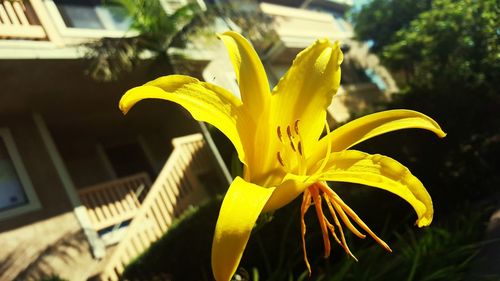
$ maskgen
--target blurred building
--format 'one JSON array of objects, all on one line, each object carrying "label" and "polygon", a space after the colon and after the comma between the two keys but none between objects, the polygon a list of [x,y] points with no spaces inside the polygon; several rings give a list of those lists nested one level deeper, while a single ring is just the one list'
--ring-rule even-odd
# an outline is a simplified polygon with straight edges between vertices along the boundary
[{"label": "blurred building", "polygon": [[[170,103],[142,102],[125,117],[117,108],[118,101],[125,90],[172,71],[146,61],[117,81],[104,83],[93,80],[86,73],[89,64],[80,44],[105,37],[116,38],[130,35],[128,19],[116,8],[95,0],[0,0],[0,248],[0,280],[36,280],[54,273],[70,280],[85,280],[92,276],[104,280],[116,280],[128,262],[159,238],[185,209],[208,196],[207,186],[224,185],[225,177],[219,176],[222,166],[210,139],[203,139],[199,125],[182,108]],[[272,37],[253,41],[262,56],[271,84],[275,84],[284,73],[297,53],[320,37],[343,41],[345,48],[342,87],[329,109],[333,121],[342,122],[348,119],[350,114],[386,98],[392,87],[390,80],[382,75],[377,60],[369,55],[361,44],[353,40],[352,28],[343,16],[351,1],[271,1],[289,6],[262,3],[256,8],[272,19]],[[206,53],[203,43],[201,47],[192,46],[180,51],[180,60],[173,60],[175,72],[186,73],[222,85],[238,94],[235,76],[221,43]],[[167,14],[188,2],[187,0],[169,1],[161,0]],[[220,27],[238,29],[237,25],[226,19]]]},{"label": "blurred building", "polygon": [[[134,258],[133,252],[140,252],[165,231],[172,220],[191,204],[197,203],[206,196],[205,185],[211,184],[214,165],[207,165],[212,159],[200,134],[200,127],[184,110],[172,104],[142,103],[139,109],[125,116],[118,110],[118,101],[124,91],[170,71],[149,66],[148,61],[118,81],[105,83],[94,81],[86,73],[89,62],[84,56],[80,43],[105,37],[124,37],[130,23],[115,7],[102,5],[100,1],[66,0],[31,0],[19,1],[1,0],[0,5],[0,249],[0,280],[39,280],[44,276],[56,274],[69,280],[85,280],[93,275]],[[166,11],[184,5],[188,1],[164,1]],[[125,232],[136,228],[135,234]]]}]

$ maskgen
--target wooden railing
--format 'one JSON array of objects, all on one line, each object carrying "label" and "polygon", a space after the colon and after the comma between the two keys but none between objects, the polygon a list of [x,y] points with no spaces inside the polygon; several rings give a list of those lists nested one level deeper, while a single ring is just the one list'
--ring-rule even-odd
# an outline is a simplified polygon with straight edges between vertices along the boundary
[{"label": "wooden railing", "polygon": [[141,204],[142,199],[139,193],[145,194],[151,185],[150,177],[145,173],[138,174],[122,178],[79,189],[78,192],[82,204],[86,207],[94,229],[98,231],[131,219],[135,216]]},{"label": "wooden railing", "polygon": [[34,11],[30,1],[12,0],[0,0],[0,38],[31,39],[42,39],[46,38],[46,34],[37,17]]},{"label": "wooden railing", "polygon": [[158,240],[169,228],[172,222],[176,218],[190,205],[199,203],[207,195],[197,178],[197,174],[206,169],[209,165],[208,150],[201,134],[195,134],[173,140],[174,149],[162,170],[146,196],[139,210],[128,227],[126,233],[112,254],[99,277],[100,280],[118,280],[126,265],[150,246],[154,242]]}]

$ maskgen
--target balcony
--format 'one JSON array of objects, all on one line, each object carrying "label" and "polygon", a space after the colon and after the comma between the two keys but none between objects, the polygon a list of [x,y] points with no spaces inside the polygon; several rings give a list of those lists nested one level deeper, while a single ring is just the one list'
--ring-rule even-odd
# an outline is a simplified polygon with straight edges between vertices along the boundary
[{"label": "balcony", "polygon": [[153,184],[145,172],[83,188],[78,191],[81,202],[85,206],[93,228],[107,246],[116,245],[108,248],[108,253],[96,279],[101,280],[119,280],[121,274],[128,263],[148,248],[150,244],[158,240],[170,227],[173,221],[192,205],[198,204],[208,196],[200,179],[205,174],[210,171],[210,153],[201,134],[196,134],[172,139],[174,149]]},{"label": "balcony", "polygon": [[[122,8],[113,4],[105,5],[99,1],[74,1],[52,0],[0,0],[0,40],[12,40],[44,41],[52,43],[59,47],[72,46],[90,40],[106,37],[123,37],[129,29],[130,21],[123,12]],[[130,32],[126,35],[131,36],[136,33]],[[12,44],[8,43],[4,46],[12,46]]]},{"label": "balcony", "polygon": [[[130,19],[122,7],[104,0],[88,1],[44,0],[0,0],[0,40],[11,40],[50,41],[60,47],[69,46],[104,37],[113,37],[134,36],[138,33],[130,29]],[[170,0],[161,2],[165,12],[172,13],[179,8],[189,3],[189,0]]]},{"label": "balcony", "polygon": [[149,176],[145,173],[137,174],[92,186],[86,187],[78,191],[79,196],[82,203],[87,209],[94,231],[99,232],[109,227],[123,223],[132,219],[140,208],[141,203],[151,184]]},{"label": "balcony", "polygon": [[284,63],[288,64],[295,56],[298,52],[307,47],[318,38],[327,38],[333,41],[339,40],[343,41],[353,36],[352,30],[346,27],[344,23],[330,14],[302,9],[293,8],[266,3],[261,3],[260,7],[263,13],[274,18],[275,30],[279,39],[267,53],[267,59],[277,63]]},{"label": "balcony", "polygon": [[43,40],[47,38],[46,32],[41,25],[34,8],[34,6],[41,4],[36,1],[24,1],[0,0],[0,39],[30,39]]}]

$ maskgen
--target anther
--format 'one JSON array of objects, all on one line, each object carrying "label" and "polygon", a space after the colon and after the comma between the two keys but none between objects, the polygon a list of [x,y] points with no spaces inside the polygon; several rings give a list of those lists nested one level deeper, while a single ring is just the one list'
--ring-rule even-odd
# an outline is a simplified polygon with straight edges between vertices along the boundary
[{"label": "anther", "polygon": [[292,140],[290,138],[290,144],[293,151],[296,152],[296,149],[294,144]]},{"label": "anther", "polygon": [[283,142],[281,128],[280,130],[280,126],[278,126],[277,129],[277,134],[280,141],[281,142]]},{"label": "anther", "polygon": [[280,153],[281,152],[277,152],[277,158],[282,167],[285,167],[283,160]]},{"label": "anther", "polygon": [[299,121],[301,120],[297,119],[294,124],[294,128],[297,135],[299,135],[299,128],[298,124],[299,126]]},{"label": "anther", "polygon": [[289,125],[287,127],[287,133],[288,137],[290,140],[291,142],[292,140],[292,138],[291,129]]},{"label": "anther", "polygon": [[302,150],[302,146],[300,140],[297,145],[298,151],[301,156],[303,155]]}]

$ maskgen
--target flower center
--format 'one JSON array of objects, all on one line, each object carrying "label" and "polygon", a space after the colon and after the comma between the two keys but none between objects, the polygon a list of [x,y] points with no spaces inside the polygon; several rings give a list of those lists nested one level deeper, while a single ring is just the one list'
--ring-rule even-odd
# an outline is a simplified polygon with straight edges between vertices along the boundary
[{"label": "flower center", "polygon": [[[292,173],[296,175],[308,175],[307,180],[313,182],[319,178],[330,159],[330,154],[332,149],[329,141],[327,146],[325,158],[321,161],[321,165],[313,170],[315,171],[310,171],[306,160],[303,143],[299,127],[300,119],[298,119],[293,122],[293,126],[287,125],[284,131],[281,126],[277,126],[276,132],[280,145],[276,153],[276,158],[279,164],[284,168],[285,172]],[[325,130],[327,136],[330,132],[328,123],[325,120]]]},{"label": "flower center", "polygon": [[[346,227],[358,237],[363,239],[367,236],[363,234],[352,224],[350,218],[354,221],[379,244],[388,251],[392,252],[389,246],[377,236],[373,232],[359,217],[326,183],[321,182],[317,182],[308,187],[303,194],[303,199],[301,207],[301,231],[304,259],[310,274],[311,270],[307,257],[305,239],[306,227],[304,217],[310,206],[314,204],[319,223],[322,231],[323,240],[325,253],[324,254],[325,258],[329,257],[331,248],[329,236],[332,235],[334,239],[344,250],[347,254],[357,260],[350,250],[346,242],[345,236],[340,221],[342,221]],[[333,220],[334,224],[332,224],[323,212],[323,199]]]},{"label": "flower center", "polygon": [[285,132],[285,138],[281,126],[277,126],[277,136],[281,144],[276,154],[277,160],[282,167],[288,172],[294,173],[300,175],[305,174],[305,160],[301,136],[300,132],[299,127],[300,120],[296,119],[292,126],[287,124]]}]

